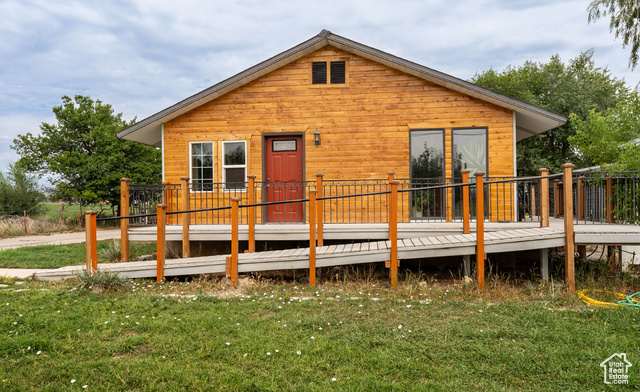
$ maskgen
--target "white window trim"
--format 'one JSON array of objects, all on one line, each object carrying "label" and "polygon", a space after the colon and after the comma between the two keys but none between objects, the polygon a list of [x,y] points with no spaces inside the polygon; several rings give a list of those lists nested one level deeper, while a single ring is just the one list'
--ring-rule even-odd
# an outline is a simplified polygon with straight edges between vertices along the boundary
[{"label": "white window trim", "polygon": [[[193,151],[192,146],[195,144],[199,144],[210,143],[212,148],[212,183],[216,184],[215,183],[215,141],[193,141],[189,143],[189,175],[192,185],[192,189],[194,184],[195,184],[193,176],[193,169],[192,162],[193,164],[192,153]],[[198,190],[194,192],[202,193],[207,191]]]},{"label": "white window trim", "polygon": [[[221,155],[222,185],[224,192],[246,192],[247,190],[246,185],[242,188],[227,188],[226,183],[226,168],[244,168],[244,183],[246,184],[247,180],[247,163],[248,159],[247,140],[227,140],[221,142]],[[237,143],[240,142],[244,143],[245,159],[245,165],[225,165],[224,161],[225,157],[225,144],[230,143]]]}]

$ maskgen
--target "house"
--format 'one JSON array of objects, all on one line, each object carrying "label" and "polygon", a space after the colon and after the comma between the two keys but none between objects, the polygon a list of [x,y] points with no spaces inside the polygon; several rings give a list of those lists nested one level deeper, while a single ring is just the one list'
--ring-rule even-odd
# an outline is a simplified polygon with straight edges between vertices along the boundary
[{"label": "house", "polygon": [[[332,181],[387,181],[388,172],[393,172],[410,187],[420,186],[420,178],[443,183],[459,178],[463,169],[482,172],[490,178],[516,177],[515,143],[566,123],[565,117],[323,30],[316,36],[159,112],[120,132],[117,137],[161,148],[163,155],[163,179],[172,184],[179,184],[182,177],[190,177],[192,192],[214,205],[230,195],[240,196],[247,202],[247,176],[253,176],[261,191],[257,191],[256,202],[304,198],[319,172]],[[434,217],[451,219],[458,212],[452,191],[439,191],[424,195],[403,196],[412,207],[402,211],[404,221]],[[258,222],[300,222],[305,220],[304,208],[295,205],[271,206],[258,212]],[[331,203],[329,214],[352,214],[362,221],[376,220],[376,210],[362,204],[343,208]],[[503,190],[502,204],[508,215],[494,220],[513,220],[516,203],[514,190]],[[496,194],[489,197],[492,209],[497,209]],[[203,205],[193,199],[192,209]],[[214,223],[208,218],[202,218],[201,223]]]}]

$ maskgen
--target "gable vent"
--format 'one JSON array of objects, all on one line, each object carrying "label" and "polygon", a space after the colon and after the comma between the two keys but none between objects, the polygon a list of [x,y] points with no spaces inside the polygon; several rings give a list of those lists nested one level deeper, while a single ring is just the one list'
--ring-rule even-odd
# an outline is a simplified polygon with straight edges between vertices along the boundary
[{"label": "gable vent", "polygon": [[312,84],[327,84],[327,62],[313,62],[312,67]]},{"label": "gable vent", "polygon": [[331,84],[345,84],[345,61],[335,61],[331,62],[330,69],[330,74]]}]

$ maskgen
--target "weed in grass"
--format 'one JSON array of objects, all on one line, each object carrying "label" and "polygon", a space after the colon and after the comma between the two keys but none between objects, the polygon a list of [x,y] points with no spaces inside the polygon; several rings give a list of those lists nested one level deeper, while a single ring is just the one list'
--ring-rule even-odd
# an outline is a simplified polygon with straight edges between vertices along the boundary
[{"label": "weed in grass", "polygon": [[107,262],[117,262],[121,261],[122,257],[120,242],[118,240],[114,239],[108,246],[102,249],[100,253],[101,259]]},{"label": "weed in grass", "polygon": [[79,288],[93,291],[94,292],[122,292],[127,291],[130,287],[130,283],[129,279],[111,271],[99,269],[92,273],[83,268],[75,275],[80,282]]}]

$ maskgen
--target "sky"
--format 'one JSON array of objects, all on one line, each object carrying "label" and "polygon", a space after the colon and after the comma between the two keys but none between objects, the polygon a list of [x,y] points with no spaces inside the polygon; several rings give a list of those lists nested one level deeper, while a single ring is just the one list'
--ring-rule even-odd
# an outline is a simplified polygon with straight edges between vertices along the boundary
[{"label": "sky", "polygon": [[19,158],[10,147],[17,134],[37,134],[41,123],[55,123],[52,108],[61,104],[61,96],[87,95],[110,105],[127,120],[144,118],[298,44],[318,34],[322,29],[465,80],[488,69],[503,70],[509,65],[517,67],[529,60],[545,63],[557,53],[565,63],[590,49],[594,50],[595,66],[609,69],[612,76],[624,80],[633,89],[640,83],[640,70],[632,71],[628,66],[629,49],[609,31],[607,18],[589,24],[587,18],[588,0],[325,0],[321,1],[291,0],[184,0],[180,1],[146,0],[86,0],[82,1],[34,0],[0,0],[0,172]]}]

